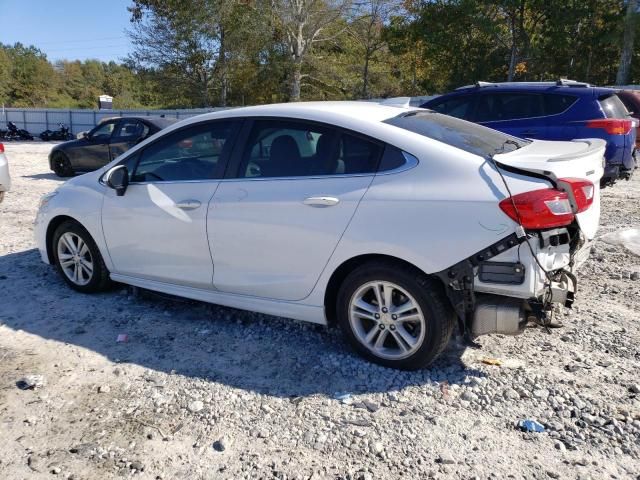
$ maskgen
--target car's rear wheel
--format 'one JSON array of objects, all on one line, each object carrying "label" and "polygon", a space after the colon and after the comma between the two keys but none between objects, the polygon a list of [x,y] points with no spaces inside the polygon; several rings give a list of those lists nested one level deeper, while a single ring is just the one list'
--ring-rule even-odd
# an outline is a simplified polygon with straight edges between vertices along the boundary
[{"label": "car's rear wheel", "polygon": [[64,153],[60,152],[54,152],[52,159],[52,163],[53,171],[60,177],[69,177],[74,175],[74,171],[68,158]]},{"label": "car's rear wheel", "polygon": [[345,336],[358,352],[375,363],[390,367],[404,369],[417,369],[427,366],[443,351],[449,341],[455,324],[454,315],[440,283],[415,269],[390,262],[368,263],[356,269],[344,280],[338,295],[338,319]]},{"label": "car's rear wheel", "polygon": [[86,293],[91,293],[106,290],[111,284],[108,270],[97,246],[87,231],[78,223],[71,221],[65,221],[54,231],[52,249],[54,256],[56,268],[66,283],[76,290]]}]

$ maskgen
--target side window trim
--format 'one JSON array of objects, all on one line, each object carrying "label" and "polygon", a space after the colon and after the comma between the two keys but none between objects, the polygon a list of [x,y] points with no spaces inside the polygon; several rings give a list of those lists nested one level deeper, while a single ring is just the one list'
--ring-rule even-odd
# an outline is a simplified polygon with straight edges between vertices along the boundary
[{"label": "side window trim", "polygon": [[[171,131],[166,135],[172,135],[191,128],[197,128],[204,125],[217,123],[228,122],[232,124],[231,132],[229,137],[225,142],[220,158],[222,165],[218,166],[218,171],[214,178],[193,180],[166,180],[144,181],[130,181],[130,184],[136,185],[155,184],[186,183],[213,182],[218,182],[223,179],[226,171],[231,160],[231,154],[236,148],[240,132],[243,126],[243,118],[230,117],[225,119],[208,120],[186,125],[183,127]],[[141,149],[137,150],[122,160],[118,165],[125,164],[135,156],[133,169],[128,172],[131,180],[139,165],[141,159],[147,149],[164,140],[166,136],[163,135]],[[226,144],[229,143],[228,150]]]},{"label": "side window trim", "polygon": [[[356,131],[351,130],[338,126],[312,120],[284,117],[257,116],[255,117],[245,117],[241,130],[236,137],[236,141],[224,175],[223,180],[232,181],[266,181],[279,179],[296,180],[318,178],[353,177],[356,176],[371,176],[376,175],[386,146],[386,143]],[[334,130],[338,139],[345,133],[372,143],[381,148],[377,159],[374,171],[366,173],[356,173],[325,175],[292,176],[272,177],[240,177],[239,175],[245,152],[248,147],[247,143],[252,132],[255,122],[264,120],[278,122],[294,122],[322,128]]]}]

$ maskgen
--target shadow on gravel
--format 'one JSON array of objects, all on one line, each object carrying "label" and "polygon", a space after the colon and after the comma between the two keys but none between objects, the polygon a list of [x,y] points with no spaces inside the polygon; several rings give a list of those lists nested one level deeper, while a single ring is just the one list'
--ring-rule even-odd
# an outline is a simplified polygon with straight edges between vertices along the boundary
[{"label": "shadow on gravel", "polygon": [[[162,297],[146,291],[133,296],[132,290],[120,285],[111,292],[95,295],[83,295],[68,288],[53,268],[42,263],[36,249],[0,256],[0,322],[15,330],[19,329],[42,338],[66,343],[94,351],[115,362],[136,364],[152,370],[223,383],[236,388],[283,397],[293,397],[321,394],[332,396],[339,392],[366,393],[400,390],[409,385],[423,385],[431,381],[461,383],[475,376],[483,376],[483,372],[465,367],[459,358],[465,349],[452,342],[449,348],[431,368],[415,372],[402,372],[377,366],[359,358],[343,341],[338,330],[192,301]],[[119,334],[127,334],[128,342],[119,344],[116,340]],[[64,363],[68,350],[60,349],[60,362]]]},{"label": "shadow on gravel", "polygon": [[63,178],[58,177],[55,173],[51,172],[52,173],[43,173],[31,175],[24,175],[21,177],[25,178],[29,178],[37,180],[53,180],[62,182],[66,180]]}]

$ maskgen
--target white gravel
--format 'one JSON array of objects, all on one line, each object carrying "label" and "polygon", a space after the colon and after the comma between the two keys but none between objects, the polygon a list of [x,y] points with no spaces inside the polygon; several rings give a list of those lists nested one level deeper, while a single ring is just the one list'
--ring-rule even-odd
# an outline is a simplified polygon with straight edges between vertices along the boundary
[{"label": "white gravel", "polygon": [[[640,324],[640,258],[621,247],[597,241],[580,277],[580,296],[571,315],[560,314],[566,327],[548,332],[532,327],[519,337],[483,336],[480,350],[465,349],[454,341],[431,369],[410,373],[389,370],[364,362],[349,350],[337,332],[315,326],[189,301],[179,301],[121,287],[110,293],[88,296],[72,292],[39,258],[32,239],[32,223],[40,196],[62,183],[48,171],[46,156],[51,143],[8,143],[6,147],[15,186],[0,206],[0,478],[73,478],[224,479],[253,478],[304,479],[489,478],[638,479],[640,470]],[[604,190],[601,234],[640,227],[640,177]],[[523,433],[515,427],[522,419],[534,419],[546,427],[545,433]],[[24,378],[41,378],[38,388],[20,388]],[[128,334],[128,343],[115,342],[121,333]],[[482,362],[493,359],[501,360],[499,367]]]}]

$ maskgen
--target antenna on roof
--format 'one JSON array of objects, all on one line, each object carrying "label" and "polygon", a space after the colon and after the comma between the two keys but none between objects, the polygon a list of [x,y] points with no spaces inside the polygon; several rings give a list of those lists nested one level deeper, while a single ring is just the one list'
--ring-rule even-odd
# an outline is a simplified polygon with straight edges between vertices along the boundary
[{"label": "antenna on roof", "polygon": [[479,88],[493,85],[493,83],[491,82],[482,81],[478,81],[474,83],[475,87]]},{"label": "antenna on roof", "polygon": [[380,102],[380,105],[384,105],[391,106],[406,108],[410,107],[411,97],[395,97],[389,98],[384,100]]}]

